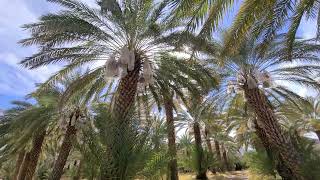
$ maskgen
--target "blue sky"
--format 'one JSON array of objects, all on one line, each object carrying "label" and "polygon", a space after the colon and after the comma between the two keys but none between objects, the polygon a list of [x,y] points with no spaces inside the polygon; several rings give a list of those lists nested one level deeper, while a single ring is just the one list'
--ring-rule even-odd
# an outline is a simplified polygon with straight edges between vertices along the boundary
[{"label": "blue sky", "polygon": [[[35,89],[35,83],[39,83],[44,81],[52,74],[59,70],[59,65],[52,65],[34,70],[29,70],[22,67],[17,63],[27,56],[28,56],[37,51],[36,47],[23,47],[17,42],[29,35],[20,28],[23,24],[35,22],[41,15],[58,11],[60,7],[55,4],[47,2],[46,0],[0,0],[0,77],[0,109],[5,109],[9,107],[12,100],[23,100],[25,95],[31,92]],[[95,1],[93,0],[86,0],[91,4]]]},{"label": "blue sky", "polygon": [[[29,56],[37,50],[36,47],[23,47],[16,42],[28,36],[27,32],[23,31],[20,27],[24,24],[34,22],[42,15],[51,12],[55,12],[59,10],[58,6],[54,4],[46,2],[46,0],[0,0],[0,79],[0,109],[5,109],[9,107],[12,100],[22,100],[26,94],[32,92],[35,88],[35,83],[39,83],[44,81],[52,74],[59,70],[60,66],[56,65],[52,65],[34,70],[29,70],[22,67],[17,63],[25,57]],[[309,21],[309,22],[303,21],[300,27],[298,34],[306,38],[314,37],[316,30],[315,22]],[[91,4],[93,4],[95,0],[82,0]],[[306,89],[300,89],[301,93],[306,93]],[[229,14],[227,19],[231,19],[233,15]],[[229,24],[229,20],[222,24]]]}]

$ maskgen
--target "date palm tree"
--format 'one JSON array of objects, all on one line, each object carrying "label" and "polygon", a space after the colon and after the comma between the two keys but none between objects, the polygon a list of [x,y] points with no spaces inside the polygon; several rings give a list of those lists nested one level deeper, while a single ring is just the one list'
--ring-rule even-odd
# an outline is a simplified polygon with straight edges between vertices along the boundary
[{"label": "date palm tree", "polygon": [[[11,154],[19,153],[25,152],[22,162],[20,158],[18,158],[18,163],[16,171],[15,178],[19,179],[26,179],[31,180],[36,170],[37,165],[42,148],[45,136],[47,135],[47,128],[51,120],[55,118],[56,114],[52,105],[47,97],[42,97],[40,98],[36,98],[38,103],[39,104],[33,105],[26,103],[18,103],[14,102],[17,106],[12,109],[7,111],[4,117],[9,124],[7,124],[7,133],[1,135],[1,144],[4,145],[1,154],[4,154],[3,159],[4,158]],[[24,136],[20,136],[21,133]]]},{"label": "date palm tree", "polygon": [[[292,102],[300,96],[282,83],[288,82],[316,89],[319,88],[319,83],[314,78],[314,74],[319,72],[318,58],[315,54],[319,46],[314,44],[307,40],[296,42],[294,48],[294,58],[289,63],[286,59],[286,47],[284,41],[281,39],[274,43],[272,47],[269,47],[268,52],[265,56],[260,57],[257,48],[261,44],[256,41],[248,39],[246,42],[246,46],[242,46],[239,50],[237,54],[227,57],[224,67],[228,69],[229,74],[228,78],[225,82],[227,85],[225,91],[230,90],[233,94],[236,91],[244,94],[248,104],[256,115],[258,126],[263,129],[270,145],[273,146],[283,160],[286,166],[290,169],[292,177],[299,179],[303,178],[302,171],[303,161],[292,143],[289,137],[286,136],[281,128],[276,116],[273,105],[270,100],[280,103],[285,99]],[[292,66],[291,62],[300,62]]]},{"label": "date palm tree", "polygon": [[[285,165],[283,159],[279,155],[278,151],[270,144],[267,138],[265,131],[258,125],[256,116],[253,111],[249,108],[246,100],[243,93],[231,93],[229,88],[229,93],[225,93],[227,95],[222,98],[225,102],[225,99],[230,99],[226,106],[228,119],[229,123],[228,127],[229,131],[234,130],[236,135],[235,137],[238,144],[243,144],[247,149],[250,144],[258,151],[266,151],[267,154],[270,161],[274,163],[275,168],[283,179],[291,179],[292,175],[289,168]],[[283,128],[287,124],[281,124]],[[277,118],[282,119],[278,115]],[[285,105],[286,103],[282,104]]]},{"label": "date palm tree", "polygon": [[[1,121],[0,129],[1,147],[5,147],[6,148],[2,148],[1,155],[2,155],[1,160],[1,162],[5,162],[9,160],[11,155],[15,153],[11,152],[11,148],[8,148],[8,143],[10,140],[10,136],[9,138],[11,132],[9,130],[13,123],[13,119],[16,117],[25,110],[32,107],[32,104],[22,101],[13,101],[12,104],[14,107],[5,111],[3,116],[0,117],[0,123]],[[16,157],[16,162],[14,171],[12,179],[17,180],[21,166],[22,163],[26,153],[24,148],[20,148],[22,149],[15,151],[18,155],[18,157]]]},{"label": "date palm tree", "polygon": [[[59,119],[53,126],[57,126],[63,130],[64,134],[61,146],[56,160],[54,163],[52,171],[49,177],[50,180],[57,180],[61,178],[63,174],[63,171],[71,151],[75,143],[73,142],[79,134],[82,128],[85,124],[87,108],[86,94],[84,94],[88,92],[88,89],[84,88],[79,93],[75,94],[70,98],[69,98],[67,102],[63,103],[64,107],[59,103],[57,103],[56,111],[58,111],[59,115]],[[79,71],[78,73],[70,75],[59,81],[59,83],[53,86],[45,91],[39,91],[41,97],[41,94],[55,94],[55,98],[57,102],[61,102],[61,98],[62,98],[69,85],[75,81],[80,77],[81,73]]]},{"label": "date palm tree", "polygon": [[[5,144],[12,144],[12,146],[6,146],[12,153],[17,151],[21,153],[25,152],[26,145],[32,138],[32,147],[30,151],[25,153],[24,157],[22,159],[18,158],[17,163],[21,163],[20,167],[17,166],[16,172],[20,172],[18,179],[30,179],[32,178],[37,166],[39,157],[42,150],[42,145],[45,140],[45,136],[50,132],[60,132],[58,131],[52,131],[60,128],[65,128],[66,133],[63,140],[58,158],[54,164],[52,173],[50,179],[60,179],[67,159],[72,147],[72,140],[77,131],[80,123],[79,120],[83,114],[83,106],[82,105],[86,103],[86,99],[83,93],[76,96],[75,95],[66,102],[64,107],[60,106],[60,100],[63,96],[64,90],[67,90],[67,85],[76,79],[79,75],[67,77],[56,86],[52,86],[44,91],[43,90],[34,92],[30,96],[36,98],[38,103],[39,104],[35,105],[19,102],[13,102],[18,106],[8,111],[4,117],[6,121],[11,123],[8,129],[10,129],[15,132],[18,131],[24,134],[24,136],[20,138],[15,138],[16,135],[8,136],[9,143],[5,140]],[[83,92],[87,92],[87,89],[83,89]]]},{"label": "date palm tree", "polygon": [[[137,0],[129,1],[103,0],[98,3],[101,9],[97,9],[89,7],[85,4],[74,0],[50,0],[50,1],[61,5],[66,9],[56,14],[49,14],[41,17],[39,22],[26,25],[23,27],[31,32],[31,37],[20,41],[24,45],[37,45],[41,47],[39,52],[21,62],[24,66],[32,69],[54,63],[63,62],[67,64],[64,68],[50,78],[42,87],[43,89],[59,80],[77,68],[89,66],[90,72],[74,83],[70,85],[63,99],[68,99],[69,96],[79,90],[81,91],[85,86],[90,86],[91,90],[89,94],[98,94],[108,88],[114,92],[112,96],[112,108],[113,120],[118,121],[119,128],[124,124],[130,123],[127,116],[134,106],[138,84],[140,77],[144,77],[146,81],[151,81],[153,74],[150,65],[160,50],[167,49],[163,42],[156,41],[165,33],[168,32],[166,26],[161,25],[165,2]],[[102,178],[109,178],[109,172],[111,177],[117,176],[117,172],[112,172],[107,169]],[[109,153],[107,166],[112,167],[116,165]],[[100,62],[106,65],[94,66],[91,64]],[[117,88],[114,88],[113,82],[117,82]],[[117,144],[120,142],[115,142],[112,144]]]},{"label": "date palm tree", "polygon": [[[70,93],[80,89],[84,86],[88,84],[93,86],[92,94],[100,92],[112,82],[111,78],[118,77],[118,84],[114,94],[113,111],[115,118],[120,120],[124,118],[134,103],[139,77],[144,70],[142,66],[145,61],[150,63],[158,52],[164,48],[163,43],[157,43],[157,38],[160,38],[166,30],[166,26],[160,25],[165,5],[163,2],[137,0],[129,1],[103,0],[98,2],[101,9],[97,9],[75,0],[48,0],[64,7],[65,9],[59,13],[46,15],[42,16],[38,22],[26,25],[23,27],[31,33],[31,37],[20,41],[24,45],[38,45],[40,48],[39,52],[30,57],[25,58],[21,63],[24,66],[32,69],[60,62],[66,63],[65,67],[50,78],[43,86],[43,88],[54,83],[79,67],[89,67],[91,71],[69,88]],[[94,63],[99,64],[95,66]]]},{"label": "date palm tree", "polygon": [[170,174],[170,179],[178,179],[178,172],[176,154],[177,153],[175,139],[176,139],[175,132],[174,113],[175,105],[175,101],[179,98],[185,101],[184,97],[186,94],[199,95],[202,91],[216,87],[218,79],[216,74],[211,71],[194,60],[190,62],[190,59],[182,58],[178,58],[172,55],[168,54],[162,54],[157,63],[157,67],[155,70],[155,78],[154,83],[150,84],[145,88],[146,92],[150,92],[153,98],[156,102],[159,107],[164,106],[164,112],[165,110],[167,128],[169,153],[171,156],[171,161],[169,164]]},{"label": "date palm tree", "polygon": [[186,105],[187,107],[187,111],[183,111],[178,114],[177,119],[179,121],[186,125],[190,126],[191,131],[193,135],[196,155],[195,161],[196,167],[196,179],[208,179],[206,174],[207,172],[207,168],[204,164],[205,159],[204,150],[202,143],[203,139],[201,133],[201,128],[203,117],[205,107],[206,106],[202,105],[206,103],[200,101],[198,97],[197,99],[190,99]]}]

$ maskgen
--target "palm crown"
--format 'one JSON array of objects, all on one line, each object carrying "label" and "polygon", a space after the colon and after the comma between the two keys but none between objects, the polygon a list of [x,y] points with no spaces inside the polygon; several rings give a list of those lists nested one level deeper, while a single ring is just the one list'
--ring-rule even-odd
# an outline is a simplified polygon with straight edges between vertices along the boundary
[{"label": "palm crown", "polygon": [[[24,45],[38,45],[41,47],[39,52],[21,62],[25,67],[31,68],[35,68],[49,64],[61,62],[65,62],[66,66],[56,74],[49,79],[45,84],[51,84],[62,78],[62,77],[80,67],[90,66],[90,73],[85,75],[86,84],[90,84],[96,87],[105,87],[105,83],[102,79],[104,78],[103,73],[108,77],[118,76],[118,71],[122,78],[127,75],[127,71],[132,71],[135,67],[135,63],[139,63],[139,70],[142,64],[144,73],[143,77],[151,82],[152,78],[151,62],[164,45],[156,41],[165,31],[165,26],[160,26],[162,14],[163,16],[164,3],[158,3],[154,1],[144,1],[140,0],[119,2],[115,1],[104,1],[100,2],[102,11],[88,6],[80,2],[72,0],[51,0],[51,2],[57,3],[65,7],[66,9],[56,14],[49,14],[41,17],[39,22],[26,25],[23,27],[31,32],[31,37],[20,41]],[[98,62],[106,62],[106,67],[93,65]]]}]

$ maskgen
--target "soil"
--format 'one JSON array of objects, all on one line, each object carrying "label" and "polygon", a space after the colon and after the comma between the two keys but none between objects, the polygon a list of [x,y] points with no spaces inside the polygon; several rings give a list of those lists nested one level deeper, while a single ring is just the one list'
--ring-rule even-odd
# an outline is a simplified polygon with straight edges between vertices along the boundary
[{"label": "soil", "polygon": [[[209,180],[248,180],[247,171],[234,171],[230,172],[218,173],[214,174],[208,173],[207,175]],[[195,179],[195,175],[193,174],[180,174],[179,177],[180,180],[193,180]]]}]

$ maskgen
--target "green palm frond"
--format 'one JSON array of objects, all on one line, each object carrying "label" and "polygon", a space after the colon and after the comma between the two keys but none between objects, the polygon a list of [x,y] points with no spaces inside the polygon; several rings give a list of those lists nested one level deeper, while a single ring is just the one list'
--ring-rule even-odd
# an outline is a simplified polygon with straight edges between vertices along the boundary
[{"label": "green palm frond", "polygon": [[141,173],[138,174],[148,179],[160,179],[167,171],[167,165],[169,161],[169,157],[166,153],[162,152],[158,152],[160,153],[156,153],[150,157],[150,161],[149,159]]},{"label": "green palm frond", "polygon": [[291,21],[290,27],[286,36],[287,40],[288,51],[289,59],[291,59],[290,57],[292,53],[293,46],[296,36],[297,31],[302,19],[306,12],[309,12],[314,5],[315,5],[316,1],[312,0],[303,0],[301,1],[300,1],[298,5],[297,5]]}]

